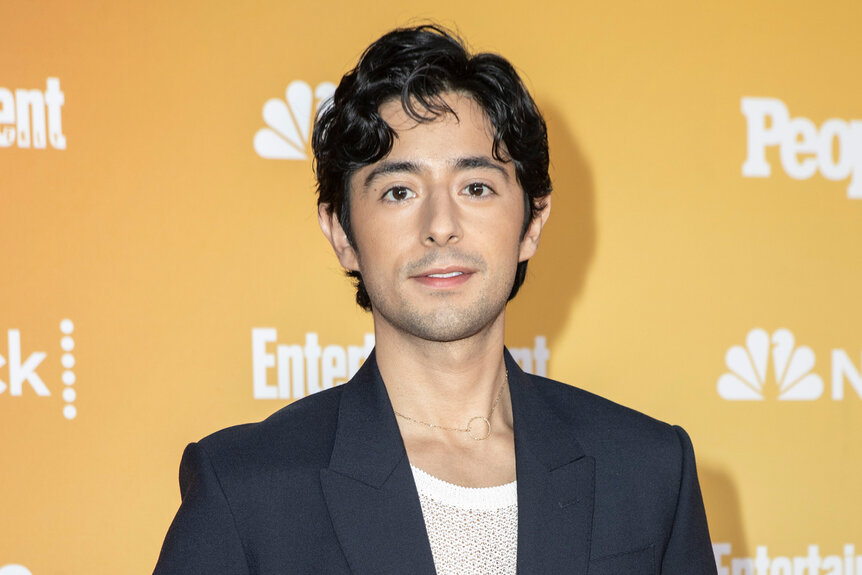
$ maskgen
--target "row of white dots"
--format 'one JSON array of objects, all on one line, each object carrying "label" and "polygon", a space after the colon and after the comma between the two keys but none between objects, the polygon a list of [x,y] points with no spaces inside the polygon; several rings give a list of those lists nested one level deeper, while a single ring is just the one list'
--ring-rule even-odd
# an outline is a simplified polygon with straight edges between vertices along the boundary
[{"label": "row of white dots", "polygon": [[62,380],[65,386],[62,396],[66,404],[63,409],[63,414],[66,419],[71,420],[77,416],[77,409],[73,404],[76,398],[76,391],[72,386],[76,383],[76,378],[75,374],[72,370],[75,364],[75,358],[72,352],[74,350],[75,344],[72,334],[74,330],[74,323],[69,319],[63,319],[60,324],[60,331],[64,334],[60,342],[60,347],[64,352],[61,358],[61,363],[64,369],[62,376]]}]

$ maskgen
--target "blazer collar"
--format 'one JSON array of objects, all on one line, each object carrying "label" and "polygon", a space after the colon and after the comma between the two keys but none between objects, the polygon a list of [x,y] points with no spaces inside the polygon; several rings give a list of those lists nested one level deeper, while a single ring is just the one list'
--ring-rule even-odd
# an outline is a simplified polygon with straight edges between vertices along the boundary
[{"label": "blazer collar", "polygon": [[351,381],[344,386],[338,414],[338,424],[329,469],[378,489],[384,484],[397,465],[406,459],[406,452],[389,397],[376,364],[376,351],[372,352]]},{"label": "blazer collar", "polygon": [[[321,471],[321,483],[336,533],[352,570],[356,573],[410,572],[434,574],[434,566],[418,496],[404,446],[391,404],[372,352],[355,376],[343,389],[334,444],[329,468]],[[575,435],[576,426],[569,411],[557,403],[542,387],[553,384],[525,374],[506,349],[505,354],[514,419],[519,515],[518,540],[518,573],[587,573],[594,491],[594,460],[586,456]]]},{"label": "blazer collar", "polygon": [[356,574],[405,573],[420,575],[435,575],[435,570],[420,503],[405,449],[390,401],[376,364],[376,356],[373,351],[353,379],[344,386],[340,402],[337,427],[329,468],[320,471],[321,486],[336,536],[352,572]]},{"label": "blazer collar", "polygon": [[575,424],[563,406],[555,403],[543,393],[541,386],[546,384],[542,380],[526,375],[509,352],[505,349],[504,357],[509,376],[509,386],[513,411],[516,440],[516,456],[519,448],[527,449],[550,471],[584,457],[585,453],[577,439]]},{"label": "blazer collar", "polygon": [[573,411],[560,403],[569,394],[554,394],[560,384],[524,374],[507,350],[504,356],[508,370],[514,423],[518,505],[518,536],[517,573],[570,574],[585,575],[588,570],[591,540],[595,482],[595,463],[593,458],[586,455],[577,439]]}]

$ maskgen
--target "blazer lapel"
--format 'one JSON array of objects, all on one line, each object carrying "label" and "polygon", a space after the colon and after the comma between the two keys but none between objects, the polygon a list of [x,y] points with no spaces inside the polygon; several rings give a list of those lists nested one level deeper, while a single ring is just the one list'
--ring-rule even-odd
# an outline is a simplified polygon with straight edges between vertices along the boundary
[{"label": "blazer lapel", "polygon": [[403,443],[373,351],[351,382],[344,387],[339,409],[338,424],[329,468],[321,470],[321,485],[335,532],[352,571],[357,574],[406,573],[421,575],[436,573],[417,492]]},{"label": "blazer lapel", "polygon": [[574,422],[570,421],[565,406],[557,405],[542,393],[540,386],[551,385],[525,375],[510,354],[505,351],[514,419],[518,507],[518,537],[517,570],[519,574],[587,574],[589,562],[595,484],[595,463],[592,457],[586,456],[575,436]]}]

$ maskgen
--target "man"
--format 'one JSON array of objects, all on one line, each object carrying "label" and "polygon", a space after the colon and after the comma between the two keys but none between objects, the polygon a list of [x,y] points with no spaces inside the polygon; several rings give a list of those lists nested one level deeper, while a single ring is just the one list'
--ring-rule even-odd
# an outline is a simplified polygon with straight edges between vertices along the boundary
[{"label": "man", "polygon": [[685,575],[716,573],[691,445],[685,432],[567,385],[523,373],[504,348],[505,306],[519,289],[550,210],[547,137],[544,121],[510,63],[493,54],[469,55],[458,40],[439,28],[425,26],[393,31],[372,44],[342,81],[315,125],[313,143],[319,187],[319,223],[341,264],[357,282],[357,302],[373,314],[376,349],[349,383],[295,402],[262,422],[224,430],[187,447],[181,466],[182,504],[166,538],[155,573],[259,574],[270,573],[462,573]]}]

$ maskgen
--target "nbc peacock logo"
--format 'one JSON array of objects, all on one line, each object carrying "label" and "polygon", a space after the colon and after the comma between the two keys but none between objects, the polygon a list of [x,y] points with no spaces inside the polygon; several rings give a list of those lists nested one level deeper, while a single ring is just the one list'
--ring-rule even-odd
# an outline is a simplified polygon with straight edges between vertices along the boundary
[{"label": "nbc peacock logo", "polygon": [[759,327],[748,332],[745,346],[733,346],[727,352],[725,361],[728,371],[719,378],[717,388],[719,396],[726,400],[758,400],[773,399],[793,401],[816,400],[823,394],[824,386],[821,376],[811,372],[815,364],[815,353],[808,346],[797,346],[793,335],[788,329],[779,329],[770,334]]},{"label": "nbc peacock logo", "polygon": [[262,128],[257,131],[254,138],[254,148],[258,155],[265,159],[306,160],[309,156],[309,139],[314,116],[322,107],[328,104],[335,90],[335,85],[330,82],[321,82],[313,90],[309,84],[298,79],[287,86],[284,100],[273,98],[267,101],[263,107],[262,115],[267,127]]}]

